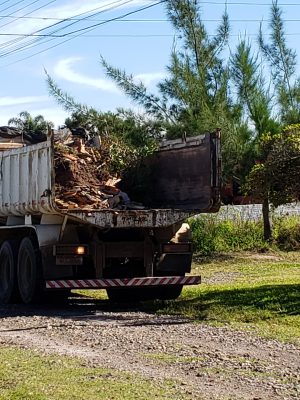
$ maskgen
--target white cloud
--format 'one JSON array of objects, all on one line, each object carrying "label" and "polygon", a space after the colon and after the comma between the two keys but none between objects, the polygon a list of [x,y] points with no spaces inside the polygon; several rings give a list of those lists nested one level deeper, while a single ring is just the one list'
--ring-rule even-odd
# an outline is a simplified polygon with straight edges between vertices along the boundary
[{"label": "white cloud", "polygon": [[[114,9],[121,9],[134,7],[139,4],[147,4],[151,1],[139,0],[133,0],[129,2],[126,0],[121,1],[117,3],[110,0],[84,0],[86,1],[78,0],[77,1],[71,0],[67,0],[64,5],[57,7],[52,7],[48,10],[47,14],[51,17],[57,17],[58,14],[60,18],[67,18],[71,16],[78,15],[93,10],[93,13],[97,12],[101,12],[101,13],[105,10],[110,9],[114,6]],[[81,16],[85,17],[86,15]]]},{"label": "white cloud", "polygon": [[59,77],[71,82],[88,86],[105,91],[116,93],[120,92],[114,83],[108,80],[99,78],[92,78],[74,71],[71,67],[77,62],[82,60],[78,57],[74,57],[61,60],[57,63],[54,69],[55,74]]},{"label": "white cloud", "polygon": [[[57,106],[51,106],[49,103],[49,98],[45,96],[30,96],[26,97],[0,97],[0,106],[2,107],[0,117],[0,126],[7,125],[9,119],[17,116],[20,112],[25,110],[29,112],[32,116],[42,115],[47,121],[53,122],[56,126],[64,124],[65,119],[69,115],[63,109]],[[45,103],[43,108],[42,103]]]},{"label": "white cloud", "polygon": [[[104,12],[103,19],[106,19],[104,10],[108,10],[115,6],[116,10],[120,10],[134,7],[140,4],[146,4],[150,3],[149,1],[139,0],[135,0],[128,2],[126,0],[114,5],[111,0],[84,0],[86,1],[78,0],[67,0],[61,1],[59,6],[51,6],[43,8],[34,13],[34,17],[41,17],[65,19],[74,17],[83,18],[89,14],[83,14],[93,10],[92,13],[100,12]],[[12,19],[4,20],[5,26],[2,28],[5,30],[1,33],[18,34],[29,34],[45,28],[58,22],[50,19],[17,19]],[[9,42],[13,44],[15,39],[22,39],[17,37],[10,37],[2,36],[0,39],[0,43]],[[76,30],[78,26],[77,22],[73,21],[69,21],[75,24],[69,27],[70,30]],[[63,24],[55,26],[57,29],[61,28],[65,25]],[[100,19],[99,15],[97,15],[93,18]],[[90,22],[89,24],[91,25],[96,22]]]},{"label": "white cloud", "polygon": [[53,106],[55,107],[41,108],[34,108],[29,112],[33,115],[41,115],[46,119],[44,120],[50,121],[54,123],[55,127],[58,127],[59,125],[63,125],[65,120],[69,115],[68,113],[61,108],[57,107]]},{"label": "white cloud", "polygon": [[[120,93],[120,91],[116,85],[112,82],[110,80],[98,78],[92,78],[85,75],[79,73],[75,71],[73,67],[75,63],[83,59],[79,57],[71,57],[59,61],[54,68],[54,71],[58,77],[74,83],[81,84],[113,93]],[[164,79],[166,77],[166,73],[160,72],[155,72],[151,73],[143,73],[135,75],[133,79],[143,82],[145,86],[150,86],[154,82]]]},{"label": "white cloud", "polygon": [[137,80],[138,80],[142,81],[145,86],[150,86],[152,83],[163,79],[166,78],[167,74],[162,72],[158,72],[154,73],[144,73],[138,74],[133,77]]},{"label": "white cloud", "polygon": [[15,97],[8,96],[4,97],[0,97],[0,106],[4,107],[8,107],[12,106],[25,104],[38,103],[44,101],[45,101],[49,98],[46,96],[31,96]]}]

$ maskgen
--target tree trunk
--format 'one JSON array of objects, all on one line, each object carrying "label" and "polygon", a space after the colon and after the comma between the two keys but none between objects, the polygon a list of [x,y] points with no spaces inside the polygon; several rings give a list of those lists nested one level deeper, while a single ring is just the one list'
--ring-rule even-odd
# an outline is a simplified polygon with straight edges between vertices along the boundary
[{"label": "tree trunk", "polygon": [[266,197],[263,201],[262,210],[263,216],[264,234],[264,238],[266,241],[270,241],[272,238],[272,229],[270,220],[269,203],[269,199],[267,198]]}]

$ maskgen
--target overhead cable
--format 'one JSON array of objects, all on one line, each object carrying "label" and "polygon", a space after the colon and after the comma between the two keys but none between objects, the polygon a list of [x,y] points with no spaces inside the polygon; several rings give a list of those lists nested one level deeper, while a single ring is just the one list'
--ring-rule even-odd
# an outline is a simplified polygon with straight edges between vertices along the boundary
[{"label": "overhead cable", "polygon": [[[46,51],[50,50],[59,46],[67,42],[83,35],[81,31],[80,32],[70,37],[45,49],[39,51],[21,59],[15,61],[4,66],[9,66],[25,60],[33,57]],[[142,7],[133,11],[129,13],[127,13],[113,19],[110,19],[105,22],[107,23],[112,22],[112,20],[114,20],[126,17],[126,16],[134,14],[156,6],[165,2],[167,0],[161,0],[159,1],[151,4],[147,6]],[[86,32],[89,32],[97,28],[98,24],[97,25],[97,26],[90,27],[90,29]],[[54,39],[49,39],[52,40]]]}]

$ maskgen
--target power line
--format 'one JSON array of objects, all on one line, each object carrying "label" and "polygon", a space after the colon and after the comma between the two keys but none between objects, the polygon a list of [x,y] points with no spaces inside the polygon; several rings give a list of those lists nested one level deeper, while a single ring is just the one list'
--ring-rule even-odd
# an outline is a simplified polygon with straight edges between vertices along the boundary
[{"label": "power line", "polygon": [[[21,16],[25,18],[26,16],[31,14],[47,6],[52,3],[58,1],[56,0],[52,0],[47,3],[39,7],[32,10],[23,16]],[[5,24],[0,25],[1,28],[8,25],[12,23],[20,18],[19,16],[12,16],[13,13],[8,16],[10,16],[14,19],[13,20],[5,23]],[[41,0],[36,0],[34,1],[26,6],[25,6],[18,10],[14,11],[14,12],[18,11],[17,12],[22,10],[39,1]],[[4,18],[0,16],[0,19],[2,19]]]},{"label": "power line", "polygon": [[[68,27],[78,22],[82,22],[84,20],[91,22],[91,17],[100,12],[90,15],[80,19],[76,19],[77,16],[75,16],[61,20],[62,19],[55,19],[60,21],[56,23],[30,34],[17,34],[14,36],[31,37],[38,37],[39,42],[33,41],[29,41],[21,47],[11,50],[1,55],[2,58],[11,54],[15,54],[21,51],[29,49],[46,43],[53,40],[70,36],[69,38],[28,56],[9,64],[10,65],[27,59],[63,44],[66,42],[78,37],[143,37],[176,37],[176,35],[158,34],[145,34],[143,35],[139,34],[101,35],[91,35],[85,34],[100,26],[112,22],[120,22],[120,20],[128,16],[165,2],[165,0],[163,0],[156,3],[145,6],[117,17],[105,20],[99,20],[99,23],[95,24],[69,32],[57,35],[56,32],[64,30]],[[73,21],[72,23],[62,27],[49,33],[41,34],[35,32],[41,32],[67,21]],[[300,33],[288,33],[289,36],[298,36]],[[230,34],[231,37],[238,37],[242,34]],[[247,34],[250,36],[256,36],[256,34]],[[82,15],[89,12],[86,12],[78,15]],[[49,40],[42,40],[49,37]],[[123,22],[129,21],[131,20],[123,20]],[[135,21],[144,21],[136,19]],[[0,34],[1,36],[5,36],[5,34]],[[242,5],[246,3],[238,3]],[[8,35],[12,36],[13,34],[6,34]],[[208,35],[212,37],[216,35]],[[258,23],[260,20],[257,20]]]},{"label": "power line", "polygon": [[92,25],[88,27],[78,29],[74,31],[66,33],[64,36],[68,36],[73,34],[87,30],[91,30],[99,26],[106,24],[110,22],[113,22],[120,19],[121,18],[126,17],[130,15],[134,14],[137,12],[143,11],[153,7],[154,6],[165,2],[167,0],[162,0],[158,2],[157,3],[148,5],[140,8],[140,9],[133,11],[127,13],[120,17],[115,17],[99,23]]},{"label": "power line", "polygon": [[[92,35],[87,34],[81,35],[82,38],[86,38],[109,37],[135,37],[139,38],[146,37],[180,37],[180,35],[176,34],[161,34],[157,33],[153,34],[149,33],[151,34],[90,34]],[[26,34],[4,34],[0,33],[0,36],[23,36],[28,37],[26,36],[37,37],[62,38],[66,37],[64,36],[66,35],[43,34],[34,34],[30,35]],[[285,33],[286,36],[299,36],[300,32],[295,32],[293,33]],[[230,34],[227,36],[232,37],[239,37],[243,34],[240,33],[236,34]],[[255,33],[247,33],[247,36],[255,37],[258,35]],[[212,37],[216,37],[216,35],[214,34],[209,34],[206,36]],[[269,34],[263,34],[263,36],[269,36]],[[79,35],[75,35],[71,37],[74,38],[78,36]],[[44,44],[45,42],[41,43],[39,44]]]},{"label": "power line", "polygon": [[[46,20],[61,21],[65,22],[66,20],[70,21],[74,21],[81,22],[82,19],[71,18],[65,19],[45,17],[26,17],[21,16],[17,17],[10,17],[8,18],[39,20]],[[148,23],[157,22],[169,22],[169,19],[126,19],[122,20],[118,20],[115,22],[136,22],[141,23],[150,22]],[[270,22],[270,19],[266,20],[258,19],[230,19],[230,22],[238,23],[239,22]],[[202,22],[222,22],[222,19],[201,19]],[[89,22],[103,22],[107,20],[101,19],[97,19],[89,18]],[[300,19],[284,19],[284,22],[300,22]],[[0,20],[2,18],[7,18],[8,16],[0,16]],[[48,4],[56,1],[58,0],[53,0],[46,4]],[[50,27],[46,27],[42,29],[47,29]],[[39,7],[41,8],[45,6]],[[3,26],[5,25],[0,25]]]},{"label": "power line", "polygon": [[[63,23],[64,22],[68,21],[68,18],[64,18],[66,19],[58,20],[60,21],[53,24],[40,29],[31,33],[35,34],[46,30]],[[111,3],[107,4],[104,6],[97,7],[86,12],[80,13],[75,15],[75,17],[82,16],[80,15],[88,14],[94,11],[101,9],[108,6],[108,5],[115,4],[120,2],[120,0],[116,0]],[[20,39],[15,39],[7,42],[1,45],[0,44],[0,48],[4,48],[24,40],[19,38]],[[35,41],[31,41],[32,44]],[[91,14],[94,15],[96,14]]]},{"label": "power line", "polygon": [[[18,51],[23,51],[31,47],[37,46],[41,44],[35,42],[43,39],[42,38],[38,39],[34,39],[27,41],[27,43],[23,43],[18,47],[13,48],[12,46],[13,45],[23,41],[23,38],[17,38],[12,40],[11,40],[0,45],[0,48],[12,47],[10,50],[5,53],[0,54],[0,57],[2,57]],[[82,21],[88,19],[91,15],[94,16],[114,9],[122,5],[129,3],[134,0],[128,0],[124,2],[120,0],[115,0],[115,1],[87,11],[82,13],[76,14],[75,17],[81,16],[86,14],[94,13],[85,17],[79,20]],[[41,32],[46,31],[65,22],[69,21],[69,17],[64,19],[49,26],[40,29],[31,33],[31,35],[35,34],[39,34]],[[74,22],[72,23],[50,32],[51,34],[61,31],[74,24]],[[52,38],[48,40],[44,41],[44,43],[53,40]],[[25,36],[30,37],[30,33]],[[107,7],[111,5],[113,7]],[[102,11],[96,11],[100,9]]]},{"label": "power line", "polygon": [[[23,39],[14,39],[14,40],[7,42],[1,45],[0,44],[0,48],[4,48],[9,46]],[[31,14],[31,13],[36,11],[56,1],[57,0],[52,0],[47,3],[31,11],[26,14],[23,15],[25,16]],[[8,22],[5,24],[1,25],[1,27],[8,25],[12,22],[13,22],[20,19],[20,16],[14,16],[13,19],[14,17],[13,21],[9,22]],[[27,7],[26,5],[23,9]],[[17,10],[20,11],[21,9]],[[10,14],[11,15],[14,13]]]},{"label": "power line", "polygon": [[10,1],[12,0],[7,0],[1,3],[0,2],[0,6]]},{"label": "power line", "polygon": [[[82,35],[83,39],[85,37],[89,38],[94,37],[180,37],[180,35],[174,34],[124,34],[98,34],[93,35]],[[293,33],[287,33],[284,35],[291,36],[299,36],[300,32],[297,32]],[[236,34],[230,34],[227,36],[232,37],[237,37],[244,36],[240,33]],[[257,37],[257,33],[248,33],[247,36],[253,37]],[[216,35],[214,34],[209,34],[206,36],[211,37],[216,37]],[[269,36],[269,34],[263,34],[263,36]]]},{"label": "power line", "polygon": [[[34,57],[34,56],[57,47],[77,37],[82,36],[82,34],[81,29],[79,29],[77,34],[70,37],[64,40],[38,52],[32,54],[28,56],[6,65],[4,66],[9,66],[25,60]],[[144,7],[142,7],[129,13],[127,13],[113,19],[110,19],[106,21],[106,23],[112,22],[112,20],[120,19],[132,14],[140,12],[160,4],[164,3],[166,0],[161,0],[157,2]],[[88,28],[90,29],[86,31],[89,32],[95,29],[100,25],[98,23],[97,26],[94,26]],[[105,22],[102,22],[101,24],[102,26]],[[54,39],[49,39],[52,40]]]},{"label": "power line", "polygon": [[11,0],[7,0],[5,1],[1,3],[0,2],[0,6],[8,2],[9,1]]},{"label": "power line", "polygon": [[[1,10],[0,11],[1,12],[8,10],[8,9],[13,7],[27,0],[19,0],[19,1]],[[5,3],[4,1],[3,5]]]},{"label": "power line", "polygon": [[[270,3],[266,3],[242,2],[226,2],[226,3],[227,6],[234,5],[242,6],[240,5],[253,6],[268,6],[272,5]],[[207,1],[203,1],[200,3],[204,4],[213,5],[220,5],[224,6],[225,5],[224,2]],[[278,3],[277,5],[282,7],[283,6],[300,6],[300,4],[298,3]]]}]

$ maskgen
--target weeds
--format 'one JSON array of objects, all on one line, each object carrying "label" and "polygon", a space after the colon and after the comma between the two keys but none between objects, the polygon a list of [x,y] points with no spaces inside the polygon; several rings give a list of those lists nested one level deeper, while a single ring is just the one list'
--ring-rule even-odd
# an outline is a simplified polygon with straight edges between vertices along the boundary
[{"label": "weeds", "polygon": [[[206,256],[216,253],[220,253],[236,251],[247,251],[251,250],[260,251],[264,251],[270,248],[270,244],[264,241],[262,221],[242,220],[238,215],[232,220],[221,220],[215,215],[201,215],[189,220],[193,234],[193,241],[194,251]],[[300,217],[277,217],[273,218],[273,228],[274,240],[271,246],[277,249],[290,251],[300,249]]]}]

